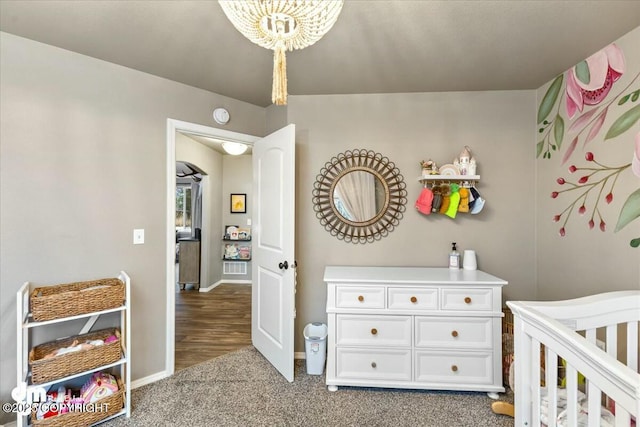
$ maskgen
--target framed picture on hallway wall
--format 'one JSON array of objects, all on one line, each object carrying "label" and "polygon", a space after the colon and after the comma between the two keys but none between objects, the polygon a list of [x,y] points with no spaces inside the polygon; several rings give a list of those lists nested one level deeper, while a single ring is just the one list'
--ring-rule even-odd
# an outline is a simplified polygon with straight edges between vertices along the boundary
[{"label": "framed picture on hallway wall", "polygon": [[236,193],[230,193],[230,213],[246,213],[246,194]]}]

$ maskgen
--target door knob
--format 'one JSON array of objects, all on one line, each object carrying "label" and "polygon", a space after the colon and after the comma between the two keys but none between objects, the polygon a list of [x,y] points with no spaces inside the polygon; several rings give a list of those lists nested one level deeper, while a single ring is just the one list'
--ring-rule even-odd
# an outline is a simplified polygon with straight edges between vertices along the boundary
[{"label": "door knob", "polygon": [[289,266],[287,261],[286,260],[283,262],[279,263],[279,268],[282,269],[287,270]]}]

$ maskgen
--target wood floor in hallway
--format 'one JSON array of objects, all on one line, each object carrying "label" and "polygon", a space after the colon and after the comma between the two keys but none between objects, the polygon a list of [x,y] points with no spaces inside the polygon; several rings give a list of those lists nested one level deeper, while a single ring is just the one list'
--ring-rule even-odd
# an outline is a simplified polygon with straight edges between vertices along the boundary
[{"label": "wood floor in hallway", "polygon": [[251,344],[251,284],[221,284],[209,292],[199,292],[190,287],[176,293],[175,322],[175,370],[177,371],[241,348]]}]

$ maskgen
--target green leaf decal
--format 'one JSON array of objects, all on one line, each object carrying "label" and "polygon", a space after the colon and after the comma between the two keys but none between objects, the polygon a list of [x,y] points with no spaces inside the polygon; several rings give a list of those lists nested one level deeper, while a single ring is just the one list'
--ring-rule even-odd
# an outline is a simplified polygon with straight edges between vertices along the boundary
[{"label": "green leaf decal", "polygon": [[640,118],[640,105],[637,105],[620,116],[612,125],[605,136],[605,140],[613,138],[623,133],[633,126]]},{"label": "green leaf decal", "polygon": [[557,146],[559,148],[561,147],[564,135],[564,130],[565,128],[564,121],[560,115],[557,115],[555,120],[554,127],[554,135]]},{"label": "green leaf decal", "polygon": [[637,239],[632,239],[630,242],[630,246],[635,247],[633,248],[638,248],[640,245],[640,238],[635,238]]},{"label": "green leaf decal", "polygon": [[540,123],[548,116],[556,102],[562,86],[563,80],[563,74],[559,74],[548,89],[541,102],[538,110],[537,123]]},{"label": "green leaf decal", "polygon": [[627,199],[624,204],[621,210],[615,230],[616,233],[634,220],[640,217],[640,188],[631,194]]},{"label": "green leaf decal", "polygon": [[628,101],[631,95],[632,94],[627,94],[619,100],[618,105],[622,105]]},{"label": "green leaf decal", "polygon": [[537,143],[536,148],[537,151],[536,158],[538,158],[542,152],[544,144],[544,141],[541,141]]},{"label": "green leaf decal", "polygon": [[640,96],[640,90],[636,90],[632,95],[631,100],[632,102],[636,102]]},{"label": "green leaf decal", "polygon": [[575,66],[576,76],[581,82],[585,84],[589,84],[591,78],[590,77],[590,73],[589,68],[587,63],[584,59],[583,61],[579,63]]}]

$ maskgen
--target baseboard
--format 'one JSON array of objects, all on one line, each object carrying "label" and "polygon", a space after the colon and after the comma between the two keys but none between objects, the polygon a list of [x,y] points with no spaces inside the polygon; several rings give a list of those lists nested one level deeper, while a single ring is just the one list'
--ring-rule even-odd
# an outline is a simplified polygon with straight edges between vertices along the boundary
[{"label": "baseboard", "polygon": [[252,284],[252,281],[250,280],[243,280],[235,279],[237,280],[229,279],[222,279],[221,282],[227,284]]},{"label": "baseboard", "polygon": [[199,292],[209,292],[215,288],[216,287],[223,283],[221,280],[220,280],[206,287],[199,286]]},{"label": "baseboard", "polygon": [[294,352],[294,359],[306,360],[306,352]]},{"label": "baseboard", "polygon": [[169,377],[166,371],[163,371],[131,382],[131,389],[133,389],[149,384],[156,382],[165,378]]},{"label": "baseboard", "polygon": [[199,291],[200,292],[209,292],[214,289],[218,286],[224,283],[225,284],[252,284],[252,280],[233,280],[221,279],[213,284],[206,287],[204,287],[200,286]]}]

